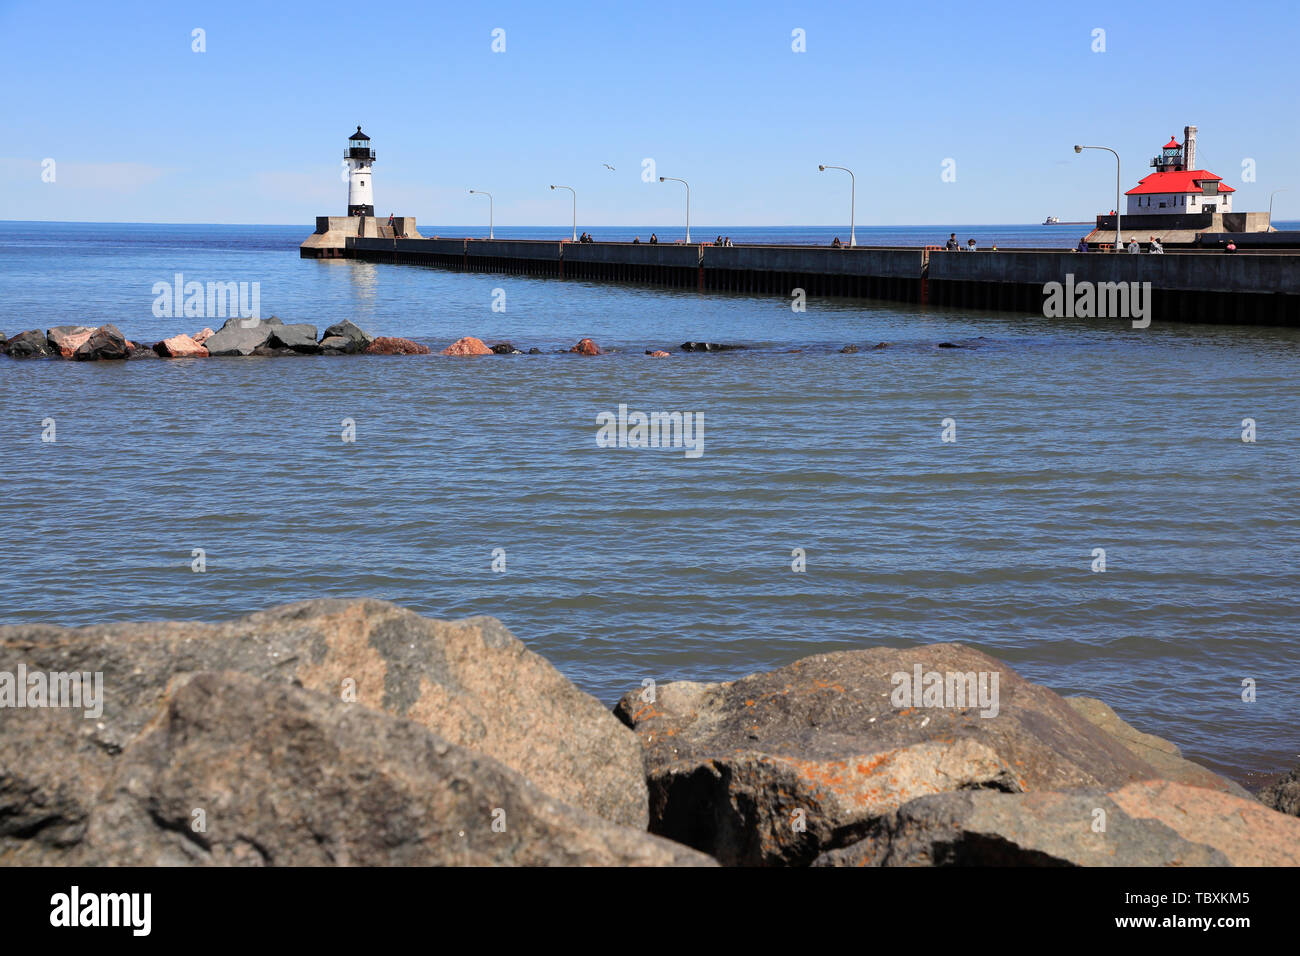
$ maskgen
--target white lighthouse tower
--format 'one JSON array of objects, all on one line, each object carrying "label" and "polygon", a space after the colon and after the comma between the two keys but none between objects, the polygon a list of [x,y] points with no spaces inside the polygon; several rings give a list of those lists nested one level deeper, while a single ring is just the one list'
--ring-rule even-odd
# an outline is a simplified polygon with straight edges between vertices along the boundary
[{"label": "white lighthouse tower", "polygon": [[375,159],[375,153],[370,147],[370,138],[363,133],[359,124],[356,132],[350,136],[344,158],[349,168],[349,187],[347,216],[352,217],[363,216],[374,217],[372,173],[372,166]]}]

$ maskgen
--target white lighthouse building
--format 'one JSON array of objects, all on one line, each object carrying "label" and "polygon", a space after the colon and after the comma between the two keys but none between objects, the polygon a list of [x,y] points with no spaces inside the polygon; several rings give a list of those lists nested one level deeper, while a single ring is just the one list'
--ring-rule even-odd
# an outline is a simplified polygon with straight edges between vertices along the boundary
[{"label": "white lighthouse building", "polygon": [[375,160],[375,153],[370,147],[370,138],[364,134],[358,124],[356,132],[349,137],[348,146],[344,155],[349,171],[348,207],[347,212],[348,217],[365,216],[374,217],[372,167]]}]

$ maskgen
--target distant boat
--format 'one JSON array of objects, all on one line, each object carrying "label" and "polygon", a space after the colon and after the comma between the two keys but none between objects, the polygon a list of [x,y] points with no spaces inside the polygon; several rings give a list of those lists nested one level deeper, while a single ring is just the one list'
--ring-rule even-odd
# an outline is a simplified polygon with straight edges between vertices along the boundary
[{"label": "distant boat", "polygon": [[1044,220],[1043,225],[1056,224],[1060,223],[1059,217],[1053,216],[1049,216]]}]

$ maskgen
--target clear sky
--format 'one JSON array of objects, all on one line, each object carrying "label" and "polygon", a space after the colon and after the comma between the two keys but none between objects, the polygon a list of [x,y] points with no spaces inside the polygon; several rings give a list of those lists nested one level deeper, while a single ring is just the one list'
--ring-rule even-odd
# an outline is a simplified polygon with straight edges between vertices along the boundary
[{"label": "clear sky", "polygon": [[[1124,158],[1124,189],[1133,186],[1169,136],[1197,124],[1199,162],[1237,188],[1235,210],[1263,209],[1277,187],[1275,218],[1300,219],[1300,74],[1295,71],[1300,10],[1294,2],[1209,3],[903,2],[896,3],[640,2],[458,3],[272,2],[162,3],[0,0],[0,67],[7,81],[0,163],[0,219],[310,224],[316,215],[346,213],[341,153],[358,122],[374,140],[376,213],[416,215],[422,228],[485,222],[487,201],[467,194],[470,187],[494,192],[498,225],[567,224],[570,196],[546,187],[556,181],[578,189],[581,225],[678,225],[684,206],[681,185],[642,182],[642,160],[654,159],[657,173],[691,181],[693,222],[702,225],[820,225],[847,221],[849,178],[818,163],[846,165],[856,172],[859,225],[1040,222],[1048,214],[1081,221],[1114,206],[1114,161],[1106,152],[1073,153],[1074,142],[1114,146]],[[206,52],[193,52],[193,30],[202,29]],[[495,29],[504,30],[505,52],[492,51]],[[795,53],[793,31],[804,30],[806,51]],[[41,181],[44,160],[53,160],[54,182]],[[1245,160],[1253,160],[1255,182],[1242,180]]]}]

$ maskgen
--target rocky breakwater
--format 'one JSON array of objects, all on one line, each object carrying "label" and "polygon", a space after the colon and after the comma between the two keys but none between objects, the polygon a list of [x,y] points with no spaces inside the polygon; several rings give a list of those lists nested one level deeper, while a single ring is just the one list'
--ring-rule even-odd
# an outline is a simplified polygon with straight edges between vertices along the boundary
[{"label": "rocky breakwater", "polygon": [[53,706],[54,696],[0,708],[0,864],[498,864],[687,865],[713,863],[706,855],[647,833],[648,811],[640,745],[632,732],[489,617],[437,622],[379,600],[321,600],[289,605],[222,624],[120,624],[74,629],[34,625],[0,627],[0,695],[5,675],[45,675],[52,695],[60,674],[85,676],[75,706]]},{"label": "rocky breakwater", "polygon": [[265,319],[229,319],[217,331],[207,328],[193,334],[180,333],[149,345],[129,341],[115,326],[59,326],[46,331],[30,330],[8,337],[0,334],[0,353],[17,359],[56,358],[86,361],[146,358],[183,358],[370,354],[374,355],[429,354],[428,347],[404,338],[373,337],[348,320],[330,326],[318,338],[316,326],[306,323],[287,324],[275,315]]},{"label": "rocky breakwater", "polygon": [[809,657],[772,672],[723,683],[676,682],[631,692],[619,702],[615,713],[638,734],[645,749],[651,831],[699,849],[730,865],[1223,865],[1300,865],[1300,821],[1267,807],[1233,782],[1183,758],[1173,744],[1130,727],[1100,700],[1067,698],[1024,680],[999,661],[963,645],[932,645],[904,650],[879,648]]}]

